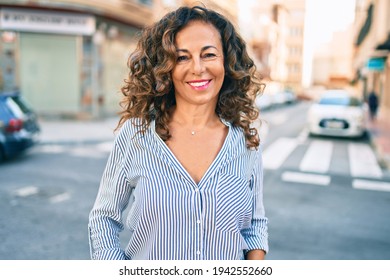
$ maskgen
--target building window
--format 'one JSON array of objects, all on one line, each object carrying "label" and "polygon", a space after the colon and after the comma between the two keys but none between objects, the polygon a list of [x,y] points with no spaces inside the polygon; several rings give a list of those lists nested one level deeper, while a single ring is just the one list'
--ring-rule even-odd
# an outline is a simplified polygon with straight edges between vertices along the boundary
[{"label": "building window", "polygon": [[300,73],[301,72],[300,65],[301,64],[295,63],[291,63],[287,65],[289,74],[295,75]]},{"label": "building window", "polygon": [[298,27],[291,27],[289,31],[290,36],[293,37],[301,37],[303,33],[302,30],[302,28]]},{"label": "building window", "polygon": [[298,56],[302,55],[302,52],[301,47],[297,46],[290,46],[289,49],[289,55],[292,56]]}]

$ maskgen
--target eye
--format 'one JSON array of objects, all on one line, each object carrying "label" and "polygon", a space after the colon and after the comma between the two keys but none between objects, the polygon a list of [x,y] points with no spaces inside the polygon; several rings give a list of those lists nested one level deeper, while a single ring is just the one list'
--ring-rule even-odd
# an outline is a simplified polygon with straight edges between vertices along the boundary
[{"label": "eye", "polygon": [[203,55],[203,58],[207,60],[210,60],[215,58],[218,56],[214,53],[207,53]]},{"label": "eye", "polygon": [[178,63],[183,62],[187,60],[188,60],[188,56],[182,55],[183,56],[179,56],[178,55],[177,60]]}]

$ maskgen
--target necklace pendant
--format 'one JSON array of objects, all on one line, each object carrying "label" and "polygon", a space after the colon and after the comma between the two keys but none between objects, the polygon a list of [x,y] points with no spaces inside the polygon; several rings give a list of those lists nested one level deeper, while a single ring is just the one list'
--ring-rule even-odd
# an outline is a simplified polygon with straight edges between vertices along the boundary
[{"label": "necklace pendant", "polygon": [[195,135],[195,131],[191,131],[191,135]]}]

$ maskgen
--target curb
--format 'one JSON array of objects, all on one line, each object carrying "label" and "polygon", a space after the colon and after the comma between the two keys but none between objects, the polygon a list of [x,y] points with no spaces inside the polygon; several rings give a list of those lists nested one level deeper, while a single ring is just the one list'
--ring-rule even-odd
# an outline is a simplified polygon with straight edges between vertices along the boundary
[{"label": "curb", "polygon": [[42,146],[49,145],[57,145],[72,146],[85,145],[89,145],[98,144],[104,142],[112,142],[115,140],[111,138],[110,139],[106,138],[108,139],[100,139],[80,140],[49,140],[39,141],[35,144],[38,145]]},{"label": "curb", "polygon": [[376,140],[376,137],[373,136],[371,132],[369,132],[369,139],[370,143],[373,148],[378,160],[378,162],[381,168],[389,172],[390,172],[390,155],[385,155],[381,148],[381,145],[378,144]]}]

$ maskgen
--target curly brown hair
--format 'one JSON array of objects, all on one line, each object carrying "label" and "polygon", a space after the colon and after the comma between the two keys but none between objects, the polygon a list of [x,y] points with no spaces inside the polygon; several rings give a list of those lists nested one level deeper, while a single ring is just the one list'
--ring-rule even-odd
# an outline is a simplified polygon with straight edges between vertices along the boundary
[{"label": "curly brown hair", "polygon": [[258,118],[259,113],[254,104],[254,100],[258,92],[261,92],[264,86],[257,72],[253,61],[248,55],[245,42],[237,32],[231,22],[219,13],[200,6],[193,7],[181,7],[174,11],[167,14],[159,21],[153,25],[144,29],[135,50],[130,56],[127,64],[130,70],[124,86],[120,89],[124,96],[121,102],[123,109],[119,123],[118,128],[127,120],[132,118],[140,120],[141,132],[145,132],[151,121],[155,120],[156,130],[160,137],[165,141],[171,137],[168,126],[170,119],[169,109],[175,105],[175,96],[171,73],[177,61],[177,54],[175,44],[175,35],[190,22],[196,20],[212,24],[220,33],[223,47],[225,74],[224,81],[220,91],[215,113],[221,118],[235,126],[242,128],[245,136],[248,148],[258,148],[260,141],[256,127],[251,127],[251,123]]}]

